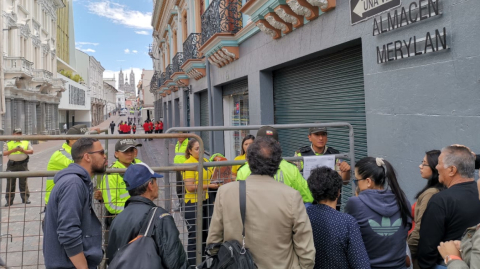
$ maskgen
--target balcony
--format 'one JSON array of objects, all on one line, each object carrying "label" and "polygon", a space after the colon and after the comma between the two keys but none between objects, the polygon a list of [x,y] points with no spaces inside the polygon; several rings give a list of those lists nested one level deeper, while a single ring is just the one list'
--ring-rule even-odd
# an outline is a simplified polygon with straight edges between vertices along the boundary
[{"label": "balcony", "polygon": [[33,68],[33,63],[28,61],[23,57],[4,57],[5,79],[10,79],[22,77],[29,77],[29,78],[33,77],[32,66]]},{"label": "balcony", "polygon": [[169,80],[170,80],[174,72],[173,71],[173,64],[169,64],[166,68],[166,79]]},{"label": "balcony", "polygon": [[160,86],[158,83],[159,81],[158,80],[159,72],[157,71],[155,71],[150,82],[150,92],[153,93],[154,93],[156,89]]},{"label": "balcony", "polygon": [[213,36],[220,33],[235,34],[242,29],[243,24],[242,19],[242,15],[240,11],[242,4],[241,0],[213,0],[207,9],[201,17],[201,27],[202,31],[201,46],[205,45],[209,40]]},{"label": "balcony", "polygon": [[158,84],[161,88],[163,86],[166,80],[166,72],[162,72],[164,73],[161,73]]},{"label": "balcony", "polygon": [[205,68],[205,62],[204,58],[201,54],[200,50],[202,38],[202,34],[198,33],[191,33],[188,37],[183,44],[183,56],[184,62],[181,67],[184,71],[188,77],[193,79],[198,80],[205,76],[206,71]]},{"label": "balcony", "polygon": [[153,45],[151,44],[149,44],[149,50],[148,54],[152,59],[153,57],[153,49],[152,51]]},{"label": "balcony", "polygon": [[184,61],[187,61],[191,59],[198,59],[199,57],[199,52],[201,37],[202,35],[199,33],[191,33],[188,37],[183,44],[183,47]]},{"label": "balcony", "polygon": [[34,75],[33,80],[39,82],[50,82],[53,76],[54,75],[50,72],[46,70],[42,69],[34,69],[33,72]]},{"label": "balcony", "polygon": [[173,73],[182,72],[184,71],[181,68],[184,62],[184,53],[182,52],[178,52],[174,57],[172,63],[173,61]]}]

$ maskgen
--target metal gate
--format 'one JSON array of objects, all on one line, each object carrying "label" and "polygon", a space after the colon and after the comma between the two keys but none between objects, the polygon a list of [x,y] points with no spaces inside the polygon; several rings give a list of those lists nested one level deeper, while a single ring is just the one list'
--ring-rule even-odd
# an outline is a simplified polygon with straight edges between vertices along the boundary
[{"label": "metal gate", "polygon": [[[363,72],[362,51],[361,46],[355,46],[326,56],[322,56],[296,65],[280,69],[274,72],[274,96],[275,124],[287,124],[317,122],[327,123],[332,122],[348,122],[353,126],[355,133],[355,155],[357,160],[367,156],[367,149],[364,80]],[[279,138],[285,154],[293,156],[295,151],[309,143],[307,139],[308,134],[307,130],[297,129],[279,130]],[[344,153],[348,148],[348,135],[336,129],[329,129],[328,136],[328,145]],[[304,142],[299,144],[299,140]]]},{"label": "metal gate", "polygon": [[[209,126],[209,117],[208,96],[208,91],[206,90],[200,93],[200,126]],[[200,135],[204,142],[205,147],[205,151],[209,151],[209,132],[201,131]]]}]

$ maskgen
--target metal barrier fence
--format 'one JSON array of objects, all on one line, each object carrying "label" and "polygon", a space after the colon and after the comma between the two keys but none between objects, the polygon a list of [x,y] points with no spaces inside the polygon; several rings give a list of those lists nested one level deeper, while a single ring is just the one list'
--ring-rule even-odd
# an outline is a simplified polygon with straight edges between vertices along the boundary
[{"label": "metal barrier fence", "polygon": [[[48,162],[43,155],[30,157],[29,165],[36,171],[20,172],[0,172],[0,194],[2,198],[14,194],[17,198],[17,202],[8,207],[0,207],[0,233],[3,237],[0,243],[0,266],[11,268],[45,268],[43,256],[43,240],[42,221],[45,207],[46,179],[54,176],[59,171],[46,171],[46,163]],[[161,148],[161,140],[183,137],[198,139],[200,148],[199,162],[188,165],[178,166],[168,166],[155,167],[148,163],[155,172],[161,172],[167,174],[178,171],[195,171],[198,175],[198,188],[203,189],[203,160],[203,142],[200,137],[194,134],[151,134],[143,135],[139,134],[103,135],[67,135],[49,136],[29,135],[21,136],[21,140],[39,140],[43,141],[56,140],[75,140],[85,137],[98,138],[103,144],[107,155],[110,142],[115,142],[111,139],[135,139],[139,142],[143,139],[156,139],[152,141],[144,142],[144,146]],[[186,217],[194,216],[193,218],[185,220],[185,214],[184,210],[171,211],[180,234],[180,238],[186,251],[190,250],[197,257],[195,262],[202,259],[200,251],[194,251],[202,249],[202,240],[195,240],[198,238],[188,238],[188,234],[194,231],[198,235],[202,234],[209,225],[203,225],[203,199],[197,199],[200,201],[193,207],[186,207],[190,210]],[[95,192],[108,199],[125,198],[125,188],[111,186],[107,190],[106,181],[112,183],[118,175],[124,173],[126,169],[107,169],[105,174],[95,176],[92,180],[96,187]],[[18,203],[18,197],[22,194],[17,190],[13,193],[9,193],[3,188],[3,178],[19,178],[25,177],[29,179],[31,204]],[[104,249],[106,249],[108,242],[108,230],[107,223],[111,222],[114,216],[108,212],[107,207],[109,201],[100,201],[94,198],[93,205],[94,211],[102,222]],[[159,183],[159,197],[153,201],[158,206],[165,207],[173,202],[180,204],[180,200],[164,196],[164,189],[175,189],[176,185],[163,181]],[[3,142],[19,139],[15,136],[0,136],[0,144],[3,150]],[[47,150],[52,153],[61,148],[60,143]],[[32,163],[37,162],[44,164],[40,169]],[[105,259],[99,268],[106,268]],[[189,247],[189,243],[196,247]],[[109,165],[113,163],[110,159]],[[113,196],[108,197],[107,193]],[[199,195],[204,195],[202,191]]]},{"label": "metal barrier fence", "polygon": [[[171,197],[170,203],[165,204],[167,210],[178,213],[173,216],[178,219],[182,219],[184,213],[189,215],[190,204],[184,202],[189,200],[184,198],[185,186],[184,176],[179,173],[166,173],[164,180],[167,185],[175,185],[175,181],[178,188],[165,188],[165,197]],[[349,153],[344,153],[336,154],[335,157],[340,159],[349,160],[352,168],[355,167],[354,136],[353,128],[351,124],[344,122],[338,122],[335,123],[288,124],[268,125],[278,129],[289,129],[319,127],[326,127],[347,128],[349,137]],[[207,162],[203,165],[207,171],[206,174],[213,182],[227,183],[236,179],[232,176],[231,171],[232,166],[238,166],[242,165],[246,162],[244,161],[225,161]],[[174,127],[167,130],[166,133],[185,132],[218,131],[257,130],[264,125],[249,125],[247,126],[212,126],[190,127]],[[204,226],[202,234],[196,234],[197,243],[200,241],[205,243],[208,233],[208,229],[213,212],[216,190],[208,189],[209,198],[204,201],[203,212],[199,210],[197,212],[201,213],[204,221],[200,225]],[[349,197],[354,194],[355,190],[352,179],[349,184],[344,186],[342,192],[342,210]],[[182,165],[176,164],[172,164],[174,158],[170,156],[170,147],[167,142],[166,147],[167,157],[163,159],[165,166],[170,165],[181,167]],[[304,157],[283,157],[288,161],[302,161]],[[197,265],[200,261],[201,256],[198,252],[199,248],[197,248]],[[351,169],[351,179],[353,176],[353,169]]]}]

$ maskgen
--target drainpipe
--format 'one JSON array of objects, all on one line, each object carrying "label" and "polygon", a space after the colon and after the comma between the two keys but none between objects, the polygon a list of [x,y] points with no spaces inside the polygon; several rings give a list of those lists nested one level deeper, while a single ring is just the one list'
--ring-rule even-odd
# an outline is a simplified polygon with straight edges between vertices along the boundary
[{"label": "drainpipe", "polygon": [[[209,121],[209,126],[213,126],[213,107],[212,90],[210,74],[210,64],[208,60],[206,60],[206,65],[207,85],[208,101]],[[213,154],[213,131],[209,131],[209,145],[210,153]]]}]

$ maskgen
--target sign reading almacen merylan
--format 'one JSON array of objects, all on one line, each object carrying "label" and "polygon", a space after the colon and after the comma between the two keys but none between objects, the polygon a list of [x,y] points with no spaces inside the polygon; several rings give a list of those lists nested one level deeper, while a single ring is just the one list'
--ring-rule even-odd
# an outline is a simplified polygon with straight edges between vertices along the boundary
[{"label": "sign reading almacen merylan", "polygon": [[[424,54],[448,49],[447,40],[447,32],[445,27],[426,33],[423,37],[412,36],[407,39],[393,41],[376,47],[377,57],[377,63],[383,63]],[[439,0],[420,0],[417,2],[413,2],[407,7],[402,7],[400,11],[398,10],[388,12],[385,17],[374,18],[373,23],[373,36],[379,35],[412,24],[437,16],[441,15],[439,8]]]}]

